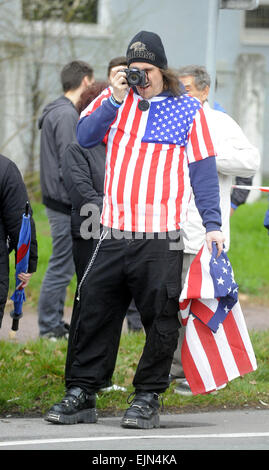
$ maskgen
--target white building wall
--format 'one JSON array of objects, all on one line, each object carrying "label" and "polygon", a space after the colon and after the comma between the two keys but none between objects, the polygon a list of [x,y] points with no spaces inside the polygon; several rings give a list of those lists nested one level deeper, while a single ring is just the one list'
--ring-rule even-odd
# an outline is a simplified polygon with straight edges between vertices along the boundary
[{"label": "white building wall", "polygon": [[[106,78],[107,64],[112,57],[125,54],[128,43],[135,33],[143,29],[156,32],[162,37],[170,66],[175,68],[189,63],[206,64],[206,44],[208,28],[208,12],[209,0],[100,0],[99,25],[66,25],[53,23],[34,25],[21,20],[21,0],[7,0],[8,8],[0,6],[0,50],[9,41],[25,46],[22,56],[10,59],[10,66],[0,61],[0,77],[5,80],[0,91],[0,103],[5,102],[3,118],[0,123],[0,135],[2,143],[10,139],[14,131],[14,121],[10,122],[16,109],[19,114],[19,121],[25,121],[25,132],[22,140],[27,143],[27,134],[32,119],[30,102],[31,76],[35,70],[33,63],[41,65],[41,72],[39,82],[40,93],[44,104],[58,96],[61,92],[59,77],[60,69],[68,62],[76,58],[90,62],[94,68],[97,80]],[[242,42],[242,12],[231,10],[220,10],[219,15],[217,43],[216,41],[218,88],[216,92],[216,99],[233,118],[241,119],[236,113],[236,84],[238,57],[242,54],[259,54],[263,56],[265,65],[264,108],[264,125],[262,139],[264,173],[269,174],[269,134],[268,130],[269,90],[269,44],[254,44]],[[18,150],[18,138],[1,152],[7,149],[10,157],[19,160],[22,168],[23,157]],[[38,163],[38,141],[36,147],[36,157]]]}]

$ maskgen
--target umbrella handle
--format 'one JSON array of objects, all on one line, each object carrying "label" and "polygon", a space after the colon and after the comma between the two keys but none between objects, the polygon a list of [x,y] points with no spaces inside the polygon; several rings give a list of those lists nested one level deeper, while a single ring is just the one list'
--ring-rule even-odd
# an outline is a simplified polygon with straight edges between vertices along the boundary
[{"label": "umbrella handle", "polygon": [[10,315],[12,319],[12,325],[11,330],[14,331],[18,331],[19,327],[19,321],[20,319],[23,315],[23,313],[22,313],[18,315],[14,312],[14,309],[10,314]]},{"label": "umbrella handle", "polygon": [[19,319],[13,319],[12,324],[11,330],[12,329],[14,331],[18,331],[19,327]]},{"label": "umbrella handle", "polygon": [[30,206],[28,201],[26,202],[25,211],[25,215],[28,216],[29,212],[29,208]]}]

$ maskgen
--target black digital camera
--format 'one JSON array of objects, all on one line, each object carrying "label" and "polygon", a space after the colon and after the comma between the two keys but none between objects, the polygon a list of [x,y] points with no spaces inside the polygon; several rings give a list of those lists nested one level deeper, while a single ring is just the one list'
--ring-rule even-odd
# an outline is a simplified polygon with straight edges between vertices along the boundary
[{"label": "black digital camera", "polygon": [[126,77],[128,85],[131,86],[139,86],[144,87],[146,84],[146,74],[144,70],[141,70],[137,68],[128,68],[123,70],[126,74]]}]

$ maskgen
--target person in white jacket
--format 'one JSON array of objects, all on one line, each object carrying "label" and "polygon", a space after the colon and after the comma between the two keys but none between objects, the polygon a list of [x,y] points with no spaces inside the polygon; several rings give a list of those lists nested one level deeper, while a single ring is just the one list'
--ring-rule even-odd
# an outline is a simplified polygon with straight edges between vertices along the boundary
[{"label": "person in white jacket", "polygon": [[[207,100],[210,89],[210,77],[206,70],[203,66],[190,65],[179,69],[178,74],[179,79],[185,87],[187,93],[201,101],[203,105],[203,109],[206,117],[216,153],[216,164],[219,178],[220,194],[220,204],[222,215],[222,231],[225,237],[225,244],[224,251],[228,252],[230,244],[230,223],[231,201],[231,190],[233,182],[233,178],[237,176],[244,177],[250,177],[254,175],[258,169],[260,164],[260,155],[258,149],[251,144],[237,123],[225,112],[211,108]],[[205,228],[203,227],[201,218],[195,205],[193,193],[188,208],[188,216],[183,228],[185,233],[184,240],[184,251],[182,277],[182,287],[189,267],[195,256],[202,246],[205,234]],[[191,395],[191,390],[185,378],[181,362],[180,350],[184,335],[184,326],[179,331],[179,342],[177,350],[175,352],[170,374],[171,380],[175,379],[179,379],[175,392],[184,395]]]}]

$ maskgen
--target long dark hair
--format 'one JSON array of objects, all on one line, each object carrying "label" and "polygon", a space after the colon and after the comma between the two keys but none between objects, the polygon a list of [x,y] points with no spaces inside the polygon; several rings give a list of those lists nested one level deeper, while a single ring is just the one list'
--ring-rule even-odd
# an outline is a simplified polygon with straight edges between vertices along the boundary
[{"label": "long dark hair", "polygon": [[104,81],[99,81],[95,82],[89,87],[81,94],[80,99],[76,106],[77,109],[79,114],[106,88],[108,87],[108,82]]},{"label": "long dark hair", "polygon": [[168,69],[160,69],[161,72],[163,77],[164,86],[164,90],[167,91],[167,90],[171,91],[172,95],[175,96],[180,96],[183,92],[184,94],[184,89],[182,88],[182,84],[181,84],[175,71],[170,68],[166,68]]}]

